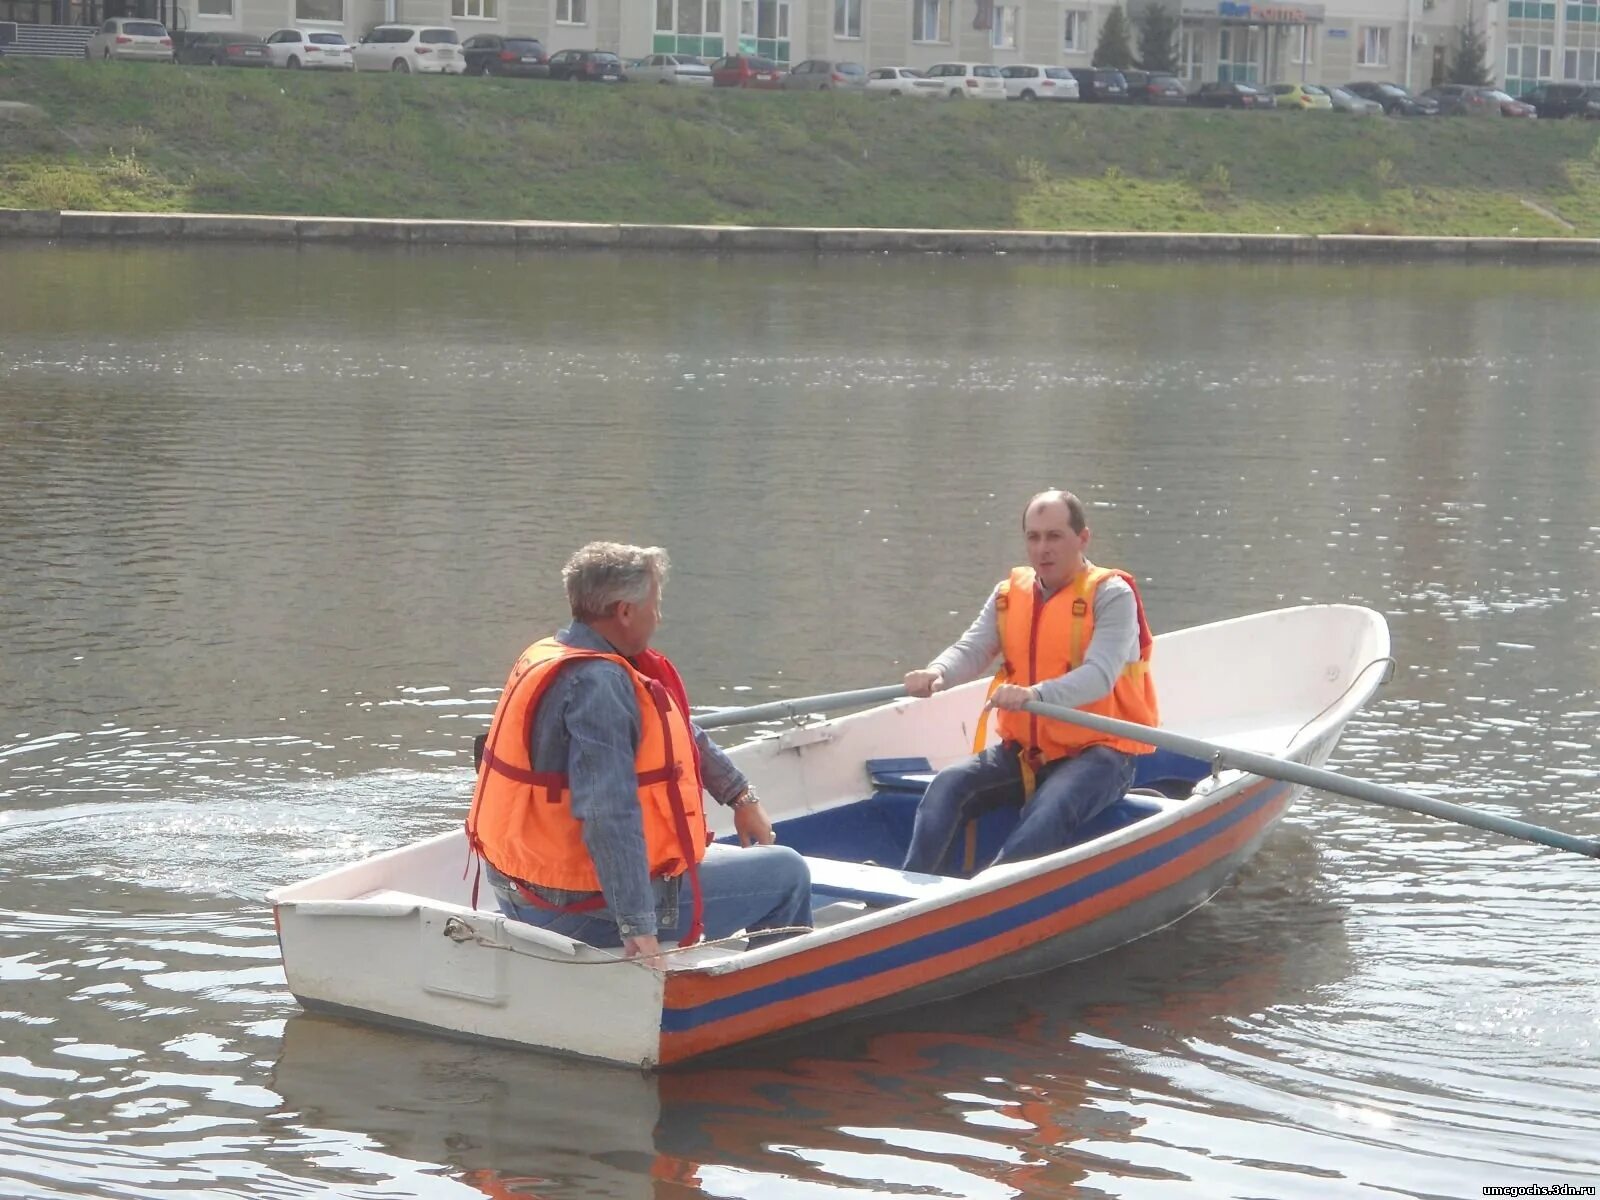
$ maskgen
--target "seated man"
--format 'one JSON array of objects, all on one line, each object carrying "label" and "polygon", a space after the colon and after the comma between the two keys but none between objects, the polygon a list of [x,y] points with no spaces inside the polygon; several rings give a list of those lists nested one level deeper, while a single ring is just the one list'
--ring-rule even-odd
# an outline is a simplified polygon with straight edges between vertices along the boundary
[{"label": "seated man", "polygon": [[1016,568],[997,586],[970,629],[926,668],[906,674],[907,692],[920,697],[982,676],[998,653],[1004,659],[984,711],[997,710],[1001,742],[938,773],[919,804],[904,870],[942,872],[956,834],[966,823],[994,807],[1019,807],[1019,821],[994,860],[995,864],[1043,856],[1066,846],[1079,826],[1122,797],[1132,780],[1132,755],[1150,753],[1151,746],[1022,712],[1022,704],[1038,701],[1153,726],[1159,723],[1156,697],[1148,666],[1152,639],[1133,578],[1125,572],[1093,566],[1083,555],[1091,537],[1081,501],[1071,493],[1051,489],[1034,496],[1025,508],[1023,527],[1030,566]]},{"label": "seated man", "polygon": [[[660,595],[669,565],[665,550],[598,542],[583,547],[566,564],[563,574],[573,620],[565,629],[525,650],[513,669],[488,731],[467,830],[504,914],[599,947],[621,946],[627,958],[658,955],[662,937],[685,944],[747,930],[756,944],[763,930],[792,930],[811,924],[809,870],[794,849],[777,846],[770,822],[743,775],[718,746],[691,724],[684,685],[667,657],[648,648],[660,621]],[[733,809],[742,849],[708,842],[702,788]]]}]

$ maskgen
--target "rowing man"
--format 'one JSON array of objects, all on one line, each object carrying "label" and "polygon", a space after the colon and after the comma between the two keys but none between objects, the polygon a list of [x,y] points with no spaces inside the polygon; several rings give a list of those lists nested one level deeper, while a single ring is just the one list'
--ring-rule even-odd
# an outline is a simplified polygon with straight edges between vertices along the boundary
[{"label": "rowing man", "polygon": [[1070,492],[1049,489],[1033,497],[1024,509],[1023,526],[1028,562],[999,583],[967,632],[923,669],[905,675],[906,691],[919,698],[981,677],[998,656],[1003,659],[985,709],[996,711],[1000,742],[938,773],[919,804],[904,870],[942,872],[959,829],[988,810],[1007,806],[1020,809],[1018,824],[1003,843],[995,864],[1039,857],[1065,847],[1079,827],[1120,798],[1131,784],[1134,756],[1152,751],[1152,746],[1025,713],[1021,707],[1032,700],[1153,726],[1159,724],[1157,701],[1149,667],[1152,638],[1133,576],[1123,571],[1095,566],[1084,556],[1091,537],[1082,502]]}]

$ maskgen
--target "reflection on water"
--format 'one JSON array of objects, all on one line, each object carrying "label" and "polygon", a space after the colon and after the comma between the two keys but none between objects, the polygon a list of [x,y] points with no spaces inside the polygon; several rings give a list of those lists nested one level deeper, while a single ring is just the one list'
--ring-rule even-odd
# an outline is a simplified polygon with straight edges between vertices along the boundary
[{"label": "reflection on water", "polygon": [[676,1196],[1465,1195],[1491,1183],[1597,1181],[1600,991],[1590,862],[1335,798],[1309,798],[1215,903],[1159,935],[1041,981],[733,1054],[700,1069],[651,1078],[306,1016],[286,993],[262,893],[316,869],[444,829],[462,816],[470,744],[517,649],[560,617],[559,563],[591,536],[661,542],[674,554],[663,639],[703,704],[891,681],[947,642],[1010,562],[1020,499],[1047,483],[1079,487],[1092,501],[1096,555],[1138,571],[1161,630],[1308,599],[1368,602],[1390,618],[1400,673],[1348,732],[1335,766],[1596,836],[1600,794],[1600,495],[1592,324],[1600,278],[1580,270],[1041,263],[1006,260],[758,258],[0,246],[0,1193],[28,1195]]}]

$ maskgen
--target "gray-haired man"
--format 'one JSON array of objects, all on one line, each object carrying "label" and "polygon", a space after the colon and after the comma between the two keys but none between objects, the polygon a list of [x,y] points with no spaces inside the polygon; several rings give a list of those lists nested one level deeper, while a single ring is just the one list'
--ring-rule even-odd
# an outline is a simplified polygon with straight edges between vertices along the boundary
[{"label": "gray-haired man", "polygon": [[[648,646],[661,621],[660,598],[669,563],[664,549],[596,542],[579,549],[562,571],[574,620],[558,634],[528,647],[513,670],[489,730],[467,830],[505,914],[597,946],[621,946],[628,957],[657,955],[661,938],[724,937],[743,929],[753,935],[810,924],[810,878],[803,857],[777,844],[768,818],[743,775],[716,744],[689,723],[687,697],[673,664]],[[701,789],[732,809],[742,849],[707,843]]]}]

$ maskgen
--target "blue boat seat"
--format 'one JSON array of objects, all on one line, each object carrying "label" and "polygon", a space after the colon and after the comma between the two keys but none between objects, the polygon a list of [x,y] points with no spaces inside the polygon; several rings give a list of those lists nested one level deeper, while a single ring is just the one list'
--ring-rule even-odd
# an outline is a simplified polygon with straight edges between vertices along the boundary
[{"label": "blue boat seat", "polygon": [[965,881],[945,876],[906,871],[874,864],[808,857],[813,897],[859,900],[875,906],[889,906],[959,888]]}]

